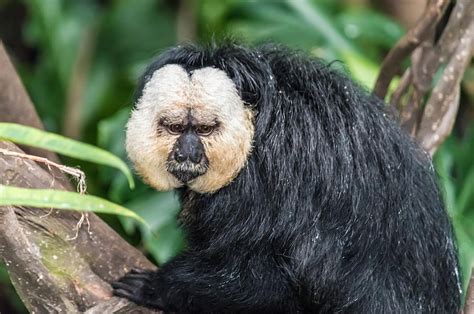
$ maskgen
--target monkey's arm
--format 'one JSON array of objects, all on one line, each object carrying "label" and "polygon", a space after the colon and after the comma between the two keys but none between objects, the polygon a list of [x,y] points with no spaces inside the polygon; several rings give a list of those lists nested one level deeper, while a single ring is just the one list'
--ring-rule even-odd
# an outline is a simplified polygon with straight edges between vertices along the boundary
[{"label": "monkey's arm", "polygon": [[156,272],[146,272],[134,270],[117,282],[113,284],[116,295],[127,298],[141,305],[179,313],[202,313],[263,312],[280,313],[297,311],[297,301],[286,278],[282,274],[277,264],[268,265],[268,258],[255,256],[244,259],[240,256],[207,258],[197,254],[185,253]]}]

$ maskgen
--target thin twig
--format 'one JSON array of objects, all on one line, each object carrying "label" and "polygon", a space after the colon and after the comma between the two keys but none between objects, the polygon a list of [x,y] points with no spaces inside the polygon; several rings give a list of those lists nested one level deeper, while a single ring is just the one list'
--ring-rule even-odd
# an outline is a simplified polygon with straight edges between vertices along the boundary
[{"label": "thin twig", "polygon": [[[0,153],[4,155],[18,157],[24,159],[26,159],[45,164],[49,167],[54,167],[65,173],[69,174],[77,180],[77,191],[82,195],[86,194],[87,185],[86,187],[85,175],[83,171],[79,169],[67,166],[65,166],[49,160],[46,158],[28,154],[11,151],[4,149],[0,148]],[[88,213],[81,213],[81,217],[74,228],[75,232],[76,231],[74,236],[66,239],[67,240],[74,240],[78,238],[79,231],[85,219],[87,223],[88,227],[88,232],[90,235],[90,223],[88,217]],[[39,217],[44,218],[50,215],[53,211],[53,208],[46,214]],[[54,175],[53,178],[54,181]]]},{"label": "thin twig", "polygon": [[411,72],[409,67],[408,69],[406,69],[396,89],[392,94],[390,100],[391,108],[392,106],[400,116],[403,111],[404,106],[401,102],[401,100],[402,96],[406,93],[411,83]]},{"label": "thin twig", "polygon": [[78,192],[83,195],[86,191],[85,175],[84,172],[76,168],[65,166],[52,161],[46,158],[33,155],[15,152],[0,148],[0,153],[4,155],[19,157],[24,159],[28,159],[33,161],[43,163],[49,166],[52,166],[72,176],[77,179],[78,183]]},{"label": "thin twig", "polygon": [[380,98],[384,99],[387,93],[388,88],[394,76],[399,72],[402,61],[417,47],[426,39],[430,37],[434,31],[436,23],[440,20],[449,3],[449,0],[431,0],[428,4],[425,13],[414,28],[413,28],[403,37],[399,40],[386,57],[383,62],[374,89],[374,93]]}]

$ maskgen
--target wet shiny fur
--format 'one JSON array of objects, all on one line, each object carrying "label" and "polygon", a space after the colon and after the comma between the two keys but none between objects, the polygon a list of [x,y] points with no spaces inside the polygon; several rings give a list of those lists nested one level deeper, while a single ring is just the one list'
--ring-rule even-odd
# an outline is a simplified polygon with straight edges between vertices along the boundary
[{"label": "wet shiny fur", "polygon": [[[138,88],[136,108],[128,125],[129,133],[137,133],[126,141],[132,160],[142,158],[136,167],[149,183],[159,189],[178,187],[185,213],[182,222],[188,237],[188,247],[183,253],[156,272],[133,271],[114,284],[116,295],[126,297],[142,305],[179,313],[457,313],[460,307],[458,264],[451,226],[438,190],[431,161],[387,113],[383,102],[365,91],[339,71],[319,60],[276,46],[265,46],[252,49],[233,44],[209,47],[181,46],[168,50],[150,65]],[[167,172],[165,165],[173,139],[162,139],[136,112],[147,110],[147,119],[154,120],[160,106],[172,99],[182,99],[168,106],[169,113],[180,114],[180,106],[188,105],[175,89],[182,83],[187,85],[198,70],[209,73],[200,77],[199,93],[209,87],[209,95],[198,97],[207,117],[222,114],[222,124],[230,123],[240,137],[240,146],[230,137],[204,146],[209,158],[209,172],[216,160],[222,159],[222,163],[206,181],[184,186]],[[170,98],[144,103],[147,93],[165,94]],[[234,85],[237,98],[229,92],[221,104],[215,105],[222,89],[233,90]],[[154,85],[148,83],[161,72],[164,76]],[[227,111],[238,120],[219,111],[230,107],[237,109]],[[220,146],[228,144],[234,149],[222,150]],[[230,169],[233,160],[237,165]]]}]

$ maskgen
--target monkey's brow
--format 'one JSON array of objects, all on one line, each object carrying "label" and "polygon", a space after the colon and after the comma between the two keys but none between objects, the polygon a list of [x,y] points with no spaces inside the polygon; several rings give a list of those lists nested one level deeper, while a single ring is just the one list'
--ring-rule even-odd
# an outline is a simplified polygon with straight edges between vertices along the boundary
[{"label": "monkey's brow", "polygon": [[159,124],[162,125],[168,125],[178,123],[182,123],[184,118],[185,117],[173,116],[167,116],[165,117],[161,117],[159,120]]},{"label": "monkey's brow", "polygon": [[162,112],[158,121],[159,125],[166,125],[175,124],[179,123],[186,124],[190,122],[194,125],[207,125],[216,126],[220,124],[220,120],[216,114],[212,112],[206,111],[193,110],[188,112],[172,111]]},{"label": "monkey's brow", "polygon": [[192,118],[191,121],[193,121],[193,124],[214,125],[219,124],[219,120],[216,114],[205,112],[194,111],[192,114]]}]

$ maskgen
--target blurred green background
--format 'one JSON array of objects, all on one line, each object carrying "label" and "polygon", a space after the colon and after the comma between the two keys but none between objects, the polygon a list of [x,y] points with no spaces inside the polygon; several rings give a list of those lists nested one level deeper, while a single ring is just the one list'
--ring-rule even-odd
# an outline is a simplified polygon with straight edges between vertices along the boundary
[{"label": "blurred green background", "polygon": [[[200,1],[146,0],[0,0],[0,36],[9,52],[44,123],[47,130],[61,134],[102,147],[126,159],[124,148],[124,125],[129,115],[134,87],[138,77],[150,60],[165,48],[184,41],[205,41],[231,35],[250,44],[270,41],[282,43],[303,50],[328,61],[341,60],[341,66],[368,88],[372,88],[379,66],[387,52],[423,12],[425,1],[397,0],[340,0],[242,1],[204,0]],[[87,174],[88,193],[106,198],[132,209],[144,217],[158,235],[158,239],[152,238],[149,232],[128,219],[108,216],[103,218],[129,241],[140,248],[152,259],[158,263],[166,262],[184,246],[184,238],[176,223],[175,217],[179,210],[179,203],[172,192],[158,193],[140,183],[132,192],[128,187],[126,180],[118,171],[93,164],[65,159],[68,165],[81,167]],[[435,156],[435,164],[459,241],[460,254],[465,280],[474,258],[474,69],[471,63],[463,81],[460,111],[453,134]],[[0,313],[21,313],[25,311],[10,284],[6,272],[0,264]]]}]

